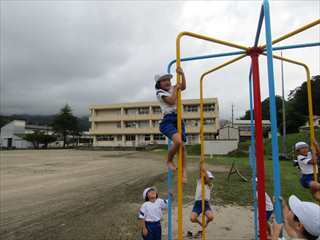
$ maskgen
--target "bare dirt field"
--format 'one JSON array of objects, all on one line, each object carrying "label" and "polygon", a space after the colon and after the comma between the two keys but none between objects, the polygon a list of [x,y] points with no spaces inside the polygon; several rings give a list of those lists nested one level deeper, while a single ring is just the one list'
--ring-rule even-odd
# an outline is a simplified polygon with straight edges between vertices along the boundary
[{"label": "bare dirt field", "polygon": [[[137,229],[137,213],[141,203],[141,194],[144,188],[166,180],[166,169],[162,155],[145,152],[119,152],[63,150],[42,150],[38,151],[26,150],[0,151],[0,239],[10,240],[31,239],[41,240],[45,239],[56,240],[140,239]],[[251,209],[243,207],[229,207],[217,207],[217,219],[208,233],[207,239],[243,239],[252,235]],[[187,221],[190,207],[187,203],[185,207]],[[186,232],[190,227],[186,221]],[[241,237],[236,233],[241,229]],[[164,221],[164,240],[166,234]],[[243,217],[243,221],[238,221]]]}]

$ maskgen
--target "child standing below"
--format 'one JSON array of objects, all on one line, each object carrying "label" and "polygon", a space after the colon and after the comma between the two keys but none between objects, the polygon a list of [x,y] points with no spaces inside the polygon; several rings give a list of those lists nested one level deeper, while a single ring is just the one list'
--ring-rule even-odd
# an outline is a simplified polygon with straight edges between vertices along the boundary
[{"label": "child standing below", "polygon": [[160,123],[160,132],[170,139],[173,143],[168,153],[167,160],[167,165],[171,170],[176,171],[177,168],[173,161],[173,159],[179,149],[181,145],[183,149],[182,154],[182,163],[183,167],[182,176],[182,182],[186,183],[187,179],[185,165],[185,161],[186,157],[185,148],[183,142],[186,142],[186,138],[184,122],[182,120],[182,136],[178,134],[177,125],[177,91],[180,90],[182,91],[186,89],[186,82],[184,73],[182,68],[177,68],[176,72],[181,75],[182,80],[181,83],[174,86],[171,85],[172,74],[163,74],[155,76],[155,83],[156,95],[158,100],[160,104],[161,110],[163,114],[163,117]]},{"label": "child standing below", "polygon": [[211,209],[209,201],[210,201],[210,197],[212,188],[212,179],[214,178],[213,174],[209,171],[207,171],[203,168],[201,168],[200,171],[200,176],[197,182],[197,184],[195,196],[195,200],[193,208],[190,219],[192,223],[197,223],[201,226],[202,226],[202,222],[198,219],[199,216],[202,212],[202,191],[201,174],[205,175],[204,176],[205,190],[205,203],[204,212],[206,219],[205,227],[212,221],[214,217],[212,209]]},{"label": "child standing below", "polygon": [[[300,179],[301,185],[306,188],[309,188],[314,198],[320,201],[320,183],[314,179],[313,168],[313,164],[317,162],[318,158],[320,155],[319,146],[317,142],[314,143],[314,145],[316,150],[313,154],[309,149],[309,145],[304,142],[299,142],[295,144],[295,151],[296,149],[298,155],[297,158],[300,170],[301,170],[302,175]],[[317,175],[318,177],[318,172]]]},{"label": "child standing below", "polygon": [[163,210],[167,208],[167,201],[162,199],[158,197],[157,191],[155,187],[149,187],[144,190],[143,195],[144,202],[141,207],[139,213],[139,221],[142,233],[143,240],[161,240],[162,233],[160,220],[162,219],[162,214]]}]

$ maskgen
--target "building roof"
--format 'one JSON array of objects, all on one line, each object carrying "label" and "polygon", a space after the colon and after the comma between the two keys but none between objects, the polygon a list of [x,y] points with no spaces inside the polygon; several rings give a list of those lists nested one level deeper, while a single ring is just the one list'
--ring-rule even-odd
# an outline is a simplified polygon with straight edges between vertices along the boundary
[{"label": "building roof", "polygon": [[[130,108],[130,107],[134,108],[138,107],[159,106],[159,102],[157,101],[142,101],[140,102],[131,102],[123,103],[109,104],[97,105],[93,105],[89,106],[89,109],[106,109],[104,108],[113,109],[111,108],[117,109],[123,107]],[[200,100],[198,99],[186,99],[181,101],[184,104],[198,104]],[[213,102],[217,103],[219,99],[215,98],[205,98],[204,101],[205,103],[209,103]]]}]

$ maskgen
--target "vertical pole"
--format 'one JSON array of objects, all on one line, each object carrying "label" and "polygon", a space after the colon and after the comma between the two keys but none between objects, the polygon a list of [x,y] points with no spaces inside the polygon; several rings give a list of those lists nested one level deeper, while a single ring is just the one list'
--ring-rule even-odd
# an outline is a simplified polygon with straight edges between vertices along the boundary
[{"label": "vertical pole", "polygon": [[257,170],[258,182],[257,186],[258,192],[258,203],[259,209],[258,207],[259,217],[259,231],[261,240],[266,240],[266,228],[267,224],[266,219],[266,211],[265,188],[265,179],[264,156],[263,134],[262,119],[262,110],[260,89],[259,68],[258,53],[251,53],[252,65],[253,80],[254,100],[254,108],[255,130],[256,157],[257,165]]},{"label": "vertical pole", "polygon": [[[283,134],[282,132],[283,137],[282,146],[282,153],[285,158],[286,158],[287,154],[286,145],[286,121],[285,102],[284,85],[284,73],[283,60],[281,60],[281,69],[282,87],[282,117],[283,125],[282,123],[283,130]],[[283,56],[281,50],[281,57]]]},{"label": "vertical pole", "polygon": [[201,186],[201,195],[202,215],[202,240],[205,240],[206,236],[205,221],[205,210],[204,212],[205,204],[205,193],[204,174],[202,171],[204,164],[205,159],[204,158],[204,120],[203,101],[203,77],[201,77],[200,82],[200,143],[201,149],[200,162],[200,166]]},{"label": "vertical pole", "polygon": [[255,141],[254,120],[253,104],[252,81],[252,69],[250,66],[249,81],[249,94],[250,102],[250,122],[251,140],[251,144],[249,150],[249,154],[252,170],[252,188],[253,192],[254,208],[254,219],[255,235],[255,239],[258,240],[258,223],[257,202],[257,197],[256,192],[257,194],[256,177],[256,168],[255,147]]},{"label": "vertical pole", "polygon": [[269,95],[270,115],[271,121],[272,143],[272,148],[273,170],[274,193],[275,199],[275,216],[277,223],[282,223],[282,212],[280,198],[281,194],[280,173],[279,154],[278,137],[276,108],[275,97],[274,74],[273,66],[272,45],[271,26],[270,15],[269,2],[268,0],[264,0],[264,7],[265,21],[266,43],[267,57],[268,75]]},{"label": "vertical pole", "polygon": [[[183,192],[182,187],[182,166],[183,168],[182,159],[182,146],[180,146],[178,152],[178,184],[177,182],[178,194],[178,240],[183,240],[183,228],[182,224],[183,220],[182,205],[182,196]],[[181,90],[179,89],[177,93],[177,127],[178,133],[181,137],[182,133],[181,116],[182,112],[181,105]],[[180,67],[181,63],[180,56],[180,41],[181,35],[179,35],[176,40],[176,64],[177,68]],[[177,74],[177,83],[181,83],[181,78],[180,74]]]},{"label": "vertical pole", "polygon": [[[167,236],[168,234],[168,240],[172,240],[172,194],[172,171],[169,167],[168,170],[168,231]],[[172,142],[169,138],[168,140],[168,151],[170,150],[172,143]]]}]

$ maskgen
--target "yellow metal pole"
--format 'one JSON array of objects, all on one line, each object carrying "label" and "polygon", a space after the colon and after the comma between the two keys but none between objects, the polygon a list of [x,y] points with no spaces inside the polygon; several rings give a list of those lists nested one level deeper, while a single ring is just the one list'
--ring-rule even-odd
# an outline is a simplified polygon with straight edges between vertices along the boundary
[{"label": "yellow metal pole", "polygon": [[[204,114],[203,107],[204,103],[203,90],[203,83],[205,76],[224,67],[233,63],[245,57],[247,55],[245,54],[242,55],[224,63],[202,74],[200,80],[200,143],[201,147],[200,162],[200,169],[202,170],[204,166],[205,160],[205,155],[204,150],[205,152],[204,143]],[[204,181],[205,173],[204,174],[201,170],[201,188],[202,208],[202,240],[206,239],[205,218],[204,205],[205,207],[205,186]]]},{"label": "yellow metal pole", "polygon": [[[293,36],[310,28],[319,24],[320,24],[320,19],[318,19],[314,21],[295,30],[282,36],[278,38],[273,40],[272,43],[273,45],[288,38]],[[264,49],[266,47],[266,43],[264,46],[263,44],[260,48]]]},{"label": "yellow metal pole", "polygon": [[[304,67],[305,71],[306,71],[307,83],[308,104],[309,118],[310,138],[310,144],[313,151],[315,151],[313,144],[313,143],[315,139],[315,134],[313,118],[314,120],[313,110],[312,95],[311,76],[310,71],[307,65],[301,62],[290,59],[276,55],[273,55],[274,58],[281,60]],[[313,167],[314,180],[317,181],[318,181],[317,174],[317,162],[314,162]]]},{"label": "yellow metal pole", "polygon": [[[212,42],[231,47],[237,48],[248,51],[249,49],[248,47],[221,40],[198,34],[190,32],[180,32],[176,38],[176,66],[177,68],[181,66],[181,56],[180,47],[181,49],[180,43],[182,36],[188,36]],[[178,203],[178,240],[183,240],[183,229],[182,225],[183,221],[182,206],[182,196],[183,192],[182,187],[182,166],[183,168],[182,159],[182,145],[178,152],[178,181],[177,185],[178,191],[178,195],[177,199]],[[181,119],[182,110],[181,107],[181,92],[182,91],[178,90],[177,95],[177,129],[180,136],[182,132]],[[177,83],[181,83],[181,79],[179,74],[177,74]],[[244,54],[240,59],[245,56]]]},{"label": "yellow metal pole", "polygon": [[248,50],[249,48],[245,46],[229,42],[214,38],[203,35],[202,35],[195,33],[184,31],[186,32],[182,32],[178,35],[177,39],[181,39],[184,36],[189,36],[195,38],[204,40],[216,43],[227,46],[244,50]]}]

